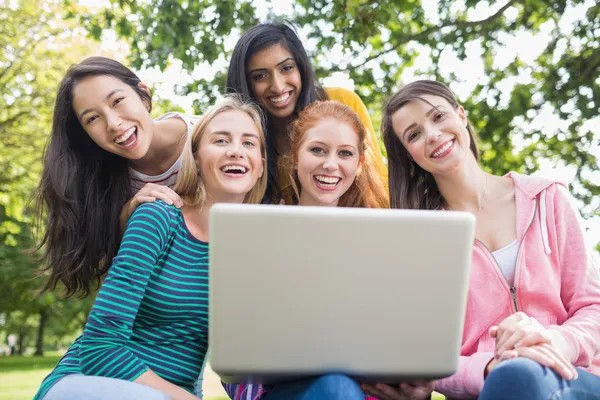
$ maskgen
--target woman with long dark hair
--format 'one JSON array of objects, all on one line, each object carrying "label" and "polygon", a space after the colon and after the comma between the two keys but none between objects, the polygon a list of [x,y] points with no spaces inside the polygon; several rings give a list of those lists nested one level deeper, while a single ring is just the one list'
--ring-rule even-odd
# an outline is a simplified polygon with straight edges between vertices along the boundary
[{"label": "woman with long dark hair", "polygon": [[153,120],[150,115],[152,104],[150,91],[131,70],[115,60],[103,57],[91,57],[78,64],[71,66],[59,86],[54,112],[52,130],[46,150],[41,180],[36,196],[43,235],[40,246],[49,276],[45,289],[51,289],[62,281],[68,296],[78,293],[85,296],[98,285],[110,266],[118,248],[127,219],[139,204],[159,199],[180,207],[183,201],[171,188],[175,183],[180,166],[185,139],[193,129],[197,119],[177,113],[170,113]]},{"label": "woman with long dark hair", "polygon": [[511,172],[504,177],[486,173],[479,164],[476,138],[465,111],[449,88],[439,82],[424,80],[408,84],[390,98],[385,106],[382,127],[384,142],[388,153],[390,201],[393,208],[468,211],[476,216],[476,229],[462,347],[457,373],[435,383],[435,390],[453,398],[506,399],[600,399],[600,273],[591,251],[585,244],[584,233],[570,195],[563,185],[555,181]]},{"label": "woman with long dark hair", "polygon": [[288,130],[289,125],[306,106],[318,100],[335,100],[347,105],[357,113],[368,132],[368,146],[365,155],[375,166],[378,173],[385,183],[387,172],[369,114],[361,99],[353,92],[340,88],[322,88],[316,80],[312,64],[298,36],[290,26],[283,23],[270,22],[257,25],[242,34],[233,51],[227,75],[227,93],[241,93],[257,101],[263,109],[267,118],[266,124],[269,173],[269,180],[265,202],[278,202],[283,198],[287,203],[292,200],[284,195],[291,185],[290,179],[281,173],[280,158],[288,153],[290,145]]},{"label": "woman with long dark hair", "polygon": [[260,111],[255,105],[231,95],[208,110],[186,142],[179,179],[174,189],[185,203],[179,208],[161,201],[148,202],[137,207],[127,225],[122,242],[99,292],[83,332],[43,382],[35,398],[40,400],[95,399],[198,400],[192,390],[206,356],[208,347],[208,290],[209,216],[212,205],[218,203],[259,203],[264,194],[266,183],[265,142]]}]

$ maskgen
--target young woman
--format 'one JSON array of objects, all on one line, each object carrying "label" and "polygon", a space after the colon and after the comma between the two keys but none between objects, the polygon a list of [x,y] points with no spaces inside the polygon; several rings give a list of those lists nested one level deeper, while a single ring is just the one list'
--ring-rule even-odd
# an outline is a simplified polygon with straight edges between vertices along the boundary
[{"label": "young woman", "polygon": [[473,213],[477,219],[464,333],[458,370],[454,376],[436,382],[435,390],[455,398],[477,397],[481,400],[496,399],[600,399],[600,280],[598,269],[585,245],[578,214],[565,187],[553,181],[512,173],[502,177],[488,174],[479,167],[476,139],[463,108],[445,85],[432,81],[417,81],[406,86],[389,99],[385,107],[382,127],[384,142],[388,153],[391,207],[399,208],[467,211]]},{"label": "young woman", "polygon": [[299,38],[289,26],[279,23],[264,23],[256,26],[245,32],[238,41],[233,52],[227,75],[227,91],[231,93],[242,93],[256,100],[262,107],[267,117],[267,149],[269,169],[269,181],[265,201],[278,203],[283,197],[287,203],[292,200],[284,197],[283,191],[287,192],[291,183],[286,175],[281,173],[281,167],[278,163],[283,155],[290,151],[290,140],[288,134],[288,126],[306,106],[318,100],[337,100],[347,105],[357,113],[368,132],[368,146],[365,152],[365,158],[374,164],[379,175],[386,181],[387,172],[368,112],[361,100],[355,93],[341,88],[321,88],[315,80],[315,75],[309,58]]},{"label": "young woman", "polygon": [[191,392],[204,360],[208,344],[208,219],[211,206],[218,202],[243,203],[260,203],[266,187],[266,149],[260,113],[256,107],[231,96],[207,112],[198,125],[185,148],[180,177],[175,190],[185,202],[181,209],[161,201],[142,204],[134,212],[129,221],[120,247],[96,300],[83,333],[73,344],[54,370],[43,382],[35,399],[56,400],[77,398],[88,399],[197,399]]},{"label": "young woman", "polygon": [[53,289],[59,281],[65,285],[67,295],[78,293],[87,294],[99,283],[106,273],[118,248],[125,223],[135,208],[141,203],[160,199],[171,205],[182,206],[182,199],[169,188],[174,186],[181,163],[181,155],[186,138],[193,129],[196,119],[175,113],[166,114],[155,120],[150,117],[151,95],[148,89],[133,72],[118,62],[104,57],[91,57],[69,68],[58,89],[50,139],[47,147],[41,181],[37,193],[40,224],[46,225],[40,246],[50,274],[45,289]]},{"label": "young woman", "polygon": [[[349,107],[336,101],[317,101],[307,106],[292,123],[290,129],[290,153],[284,157],[284,173],[288,174],[295,192],[291,197],[296,200],[295,205],[387,208],[389,204],[385,187],[372,162],[364,156],[368,145],[367,132],[357,114]],[[299,398],[306,399],[364,399],[365,395],[358,384],[351,379],[342,375],[328,375],[312,380],[308,380],[275,386],[223,384],[232,399],[273,400]]]}]

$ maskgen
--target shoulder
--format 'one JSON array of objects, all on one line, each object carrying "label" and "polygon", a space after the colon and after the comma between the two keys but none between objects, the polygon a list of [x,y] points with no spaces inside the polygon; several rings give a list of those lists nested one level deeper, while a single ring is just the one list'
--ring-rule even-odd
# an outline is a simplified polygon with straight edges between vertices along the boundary
[{"label": "shoulder", "polygon": [[137,207],[130,219],[130,224],[141,223],[143,222],[147,225],[154,226],[160,229],[168,229],[179,221],[180,209],[172,205],[167,204],[161,200],[156,200],[158,201],[144,203]]},{"label": "shoulder", "polygon": [[154,121],[155,125],[163,132],[170,135],[174,135],[181,134],[185,132],[191,133],[201,117],[197,116],[192,116],[176,112],[171,112],[155,118]]},{"label": "shoulder", "polygon": [[350,106],[359,102],[362,104],[362,101],[358,95],[354,92],[350,90],[344,88],[338,87],[328,87],[324,88],[330,100],[338,101]]}]

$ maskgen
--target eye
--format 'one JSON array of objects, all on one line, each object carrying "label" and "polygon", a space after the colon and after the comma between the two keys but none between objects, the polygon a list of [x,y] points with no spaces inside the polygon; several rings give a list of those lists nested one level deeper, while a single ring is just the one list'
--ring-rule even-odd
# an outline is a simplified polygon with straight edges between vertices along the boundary
[{"label": "eye", "polygon": [[415,139],[417,138],[420,133],[419,131],[415,131],[411,133],[410,133],[408,137],[408,142],[410,142]]},{"label": "eye", "polygon": [[214,143],[217,144],[226,144],[228,143],[226,139],[221,137],[222,138],[218,138],[214,140]]},{"label": "eye", "polygon": [[255,143],[249,140],[243,142],[243,145],[247,147],[255,147]]},{"label": "eye", "polygon": [[124,97],[120,97],[116,99],[113,102],[113,106],[117,105],[122,102],[125,98]]},{"label": "eye", "polygon": [[434,118],[434,121],[438,122],[444,119],[446,115],[447,114],[443,113],[440,112],[435,114],[433,120]]},{"label": "eye", "polygon": [[355,154],[352,151],[348,150],[341,150],[338,154],[342,157],[351,157]]},{"label": "eye", "polygon": [[267,74],[265,73],[258,73],[251,76],[254,81],[258,81],[263,79],[267,77]]},{"label": "eye", "polygon": [[319,147],[314,147],[310,149],[310,153],[311,152],[315,154],[324,154],[325,152],[325,150],[323,148]]},{"label": "eye", "polygon": [[295,66],[290,64],[289,65],[285,65],[282,67],[282,71],[285,72],[291,71],[291,70],[295,68]]},{"label": "eye", "polygon": [[94,115],[87,119],[85,123],[88,124],[92,122],[99,117],[96,115]]}]

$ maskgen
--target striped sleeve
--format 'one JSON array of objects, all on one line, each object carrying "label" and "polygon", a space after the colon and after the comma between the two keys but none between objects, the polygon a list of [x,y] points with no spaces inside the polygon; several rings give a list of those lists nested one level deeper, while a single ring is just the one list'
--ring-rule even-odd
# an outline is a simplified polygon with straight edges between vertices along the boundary
[{"label": "striped sleeve", "polygon": [[109,377],[132,381],[149,369],[127,346],[138,310],[145,293],[146,287],[161,253],[167,245],[171,217],[168,206],[160,201],[140,205],[135,211],[129,221],[120,247],[91,311],[80,342],[80,366],[84,374]]}]

